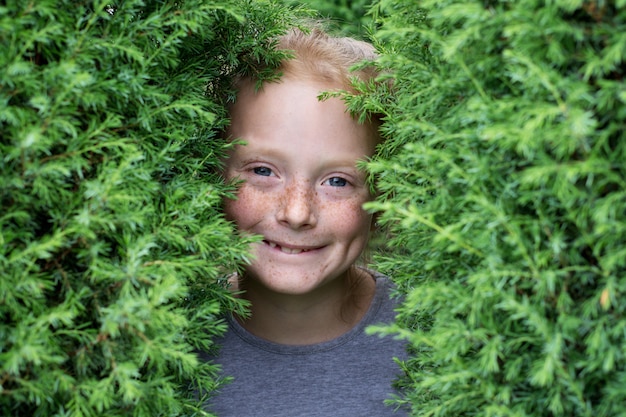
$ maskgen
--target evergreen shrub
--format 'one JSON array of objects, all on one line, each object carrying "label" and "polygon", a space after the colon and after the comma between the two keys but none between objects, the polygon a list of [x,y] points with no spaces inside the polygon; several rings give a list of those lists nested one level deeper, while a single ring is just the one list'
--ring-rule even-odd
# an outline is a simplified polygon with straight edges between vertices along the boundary
[{"label": "evergreen shrub", "polygon": [[220,214],[221,199],[234,190],[223,184],[217,171],[224,146],[212,133],[226,122],[221,91],[231,72],[254,68],[254,62],[244,62],[239,58],[249,54],[266,63],[276,62],[268,38],[284,29],[291,14],[284,8],[264,1],[142,0],[115,2],[95,0],[11,0],[0,3],[0,374],[0,416],[168,416],[201,414],[197,390],[210,394],[220,382],[215,365],[198,362],[194,350],[212,348],[212,337],[224,331],[225,325],[216,318],[221,312],[244,307],[220,285],[220,280],[246,260],[248,239],[234,235],[233,227]]},{"label": "evergreen shrub", "polygon": [[297,7],[303,11],[306,9],[312,16],[317,16],[328,22],[333,30],[332,32],[361,39],[367,39],[369,34],[372,23],[372,19],[368,12],[374,0],[310,0],[306,2],[295,0],[280,0],[285,4],[290,6]]},{"label": "evergreen shrub", "polygon": [[[380,212],[379,222],[391,228],[389,244],[393,255],[378,258],[378,267],[395,278],[406,297],[398,324],[378,331],[398,334],[410,340],[414,355],[406,364],[405,395],[398,401],[411,403],[414,416],[625,416],[626,395],[626,67],[626,1],[591,0],[489,0],[379,0],[373,10],[382,26],[375,36],[384,50],[381,63],[393,73],[396,99],[389,104],[384,129],[388,139],[369,168],[378,176],[379,200],[368,207]],[[386,98],[373,96],[372,106]]]}]

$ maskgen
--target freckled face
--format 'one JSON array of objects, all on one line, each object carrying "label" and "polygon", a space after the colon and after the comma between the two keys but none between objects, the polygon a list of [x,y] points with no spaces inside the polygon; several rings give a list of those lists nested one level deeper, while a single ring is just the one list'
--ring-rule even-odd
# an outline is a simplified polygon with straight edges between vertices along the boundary
[{"label": "freckled face", "polygon": [[255,280],[269,290],[285,294],[305,294],[315,290],[334,280],[344,278],[348,269],[356,260],[366,246],[372,217],[362,209],[362,205],[371,198],[364,173],[356,169],[355,163],[373,154],[376,140],[370,128],[359,124],[347,113],[343,102],[335,97],[321,102],[316,98],[322,92],[334,87],[315,82],[285,79],[280,83],[267,83],[256,95],[251,88],[243,88],[232,112],[231,137],[243,139],[247,145],[237,145],[227,159],[225,172],[227,179],[238,179],[243,181],[238,192],[238,199],[225,201],[226,216],[235,222],[240,230],[263,236],[264,241],[253,246],[254,261],[246,270],[246,278]]}]

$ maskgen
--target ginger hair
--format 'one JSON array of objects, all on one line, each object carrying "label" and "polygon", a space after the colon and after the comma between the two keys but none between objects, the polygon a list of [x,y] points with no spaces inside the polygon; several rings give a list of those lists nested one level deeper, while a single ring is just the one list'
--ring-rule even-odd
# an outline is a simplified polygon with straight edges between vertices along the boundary
[{"label": "ginger hair", "polygon": [[377,57],[376,50],[371,44],[348,37],[332,37],[318,28],[314,28],[307,32],[294,28],[279,38],[278,49],[288,51],[293,51],[294,56],[290,59],[283,60],[278,69],[286,78],[303,78],[330,84],[338,84],[341,88],[351,92],[355,92],[350,78],[356,77],[361,81],[373,81],[378,75],[378,70],[372,65],[361,66],[358,70],[351,71],[352,67],[364,61],[374,61]]}]

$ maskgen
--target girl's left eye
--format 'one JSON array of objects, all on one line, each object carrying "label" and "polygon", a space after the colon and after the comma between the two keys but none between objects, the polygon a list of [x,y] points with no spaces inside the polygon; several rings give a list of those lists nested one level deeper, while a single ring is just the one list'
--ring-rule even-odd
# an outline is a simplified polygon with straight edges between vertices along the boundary
[{"label": "girl's left eye", "polygon": [[253,171],[256,175],[265,176],[270,176],[272,175],[272,171],[270,168],[266,167],[255,167],[253,170]]},{"label": "girl's left eye", "polygon": [[344,187],[348,185],[348,181],[346,179],[339,177],[332,177],[327,180],[328,185],[332,186],[333,187]]}]

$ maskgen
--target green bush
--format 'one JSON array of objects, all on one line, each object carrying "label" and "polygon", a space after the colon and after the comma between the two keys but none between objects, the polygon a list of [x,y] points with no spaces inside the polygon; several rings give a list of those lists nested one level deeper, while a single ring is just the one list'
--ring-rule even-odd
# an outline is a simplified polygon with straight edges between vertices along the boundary
[{"label": "green bush", "polygon": [[234,71],[254,68],[254,62],[242,62],[240,57],[251,54],[261,61],[275,62],[267,38],[281,31],[289,21],[289,12],[272,4],[258,1],[128,0],[117,3],[93,0],[11,0],[0,4],[0,318],[0,416],[166,416],[199,414],[197,388],[209,393],[221,382],[214,365],[198,362],[194,349],[211,349],[213,336],[225,331],[218,313],[243,307],[219,285],[223,276],[246,260],[247,240],[233,236],[233,227],[222,218],[220,207],[222,198],[234,191],[223,185],[216,169],[225,146],[211,133],[225,123],[222,93],[225,79]]},{"label": "green bush", "polygon": [[306,9],[309,14],[314,17],[319,17],[325,20],[329,25],[332,33],[336,33],[361,39],[367,39],[372,25],[372,20],[368,13],[373,0],[315,0],[304,2],[296,0],[280,0],[285,4],[294,7],[298,7],[302,11]]},{"label": "green bush", "polygon": [[[394,99],[384,88],[365,96],[347,98],[353,110],[387,111],[383,130],[388,139],[368,168],[377,175],[380,198],[369,207],[380,212],[379,222],[389,229],[389,255],[378,255],[376,266],[393,276],[406,297],[398,324],[378,331],[401,334],[410,341],[415,355],[407,362],[403,398],[419,416],[495,415],[500,416],[617,416],[626,401],[626,302],[626,172],[625,109],[626,1],[564,0],[552,1],[379,0],[370,11],[380,28],[374,39],[394,80]],[[212,349],[212,338],[225,330],[218,314],[243,307],[219,285],[224,276],[246,260],[246,243],[221,216],[220,201],[234,191],[223,184],[217,170],[224,147],[214,133],[226,123],[224,101],[231,98],[225,83],[234,71],[256,71],[276,61],[269,39],[294,22],[292,12],[274,2],[246,0],[127,0],[116,6],[106,1],[12,0],[0,4],[0,317],[0,414],[18,416],[200,415],[196,388],[208,394],[221,383],[216,367],[196,361],[195,349]],[[364,2],[313,2],[309,6],[336,18],[345,33],[362,36]]]},{"label": "green bush", "polygon": [[408,294],[397,326],[382,330],[407,336],[415,353],[407,365],[406,394],[400,401],[410,401],[415,416],[625,416],[626,392],[626,96],[626,2],[593,0],[521,1],[426,0],[420,1],[380,0],[374,10],[382,26],[376,37],[384,50],[382,62],[395,76],[396,101],[391,105],[384,128],[389,139],[370,168],[378,175],[381,198],[369,207],[381,212],[380,221],[392,228],[390,246],[395,256],[378,257],[378,266],[391,275]]}]

